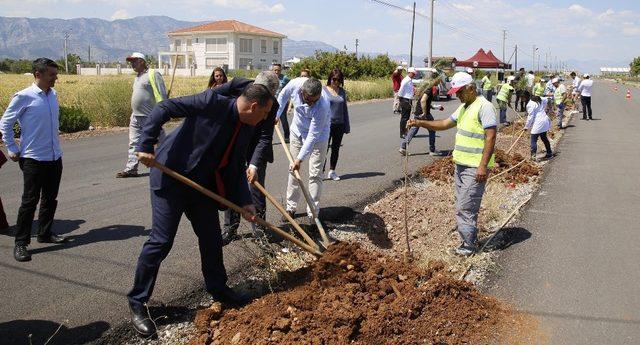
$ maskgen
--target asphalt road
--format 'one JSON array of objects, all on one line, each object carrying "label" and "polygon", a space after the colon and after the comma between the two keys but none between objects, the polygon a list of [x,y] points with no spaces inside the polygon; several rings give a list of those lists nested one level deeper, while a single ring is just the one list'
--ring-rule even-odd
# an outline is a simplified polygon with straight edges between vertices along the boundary
[{"label": "asphalt road", "polygon": [[[30,248],[33,258],[31,262],[19,263],[12,258],[13,230],[0,236],[0,343],[28,343],[27,334],[33,333],[33,344],[42,344],[63,323],[63,327],[50,343],[79,343],[89,341],[128,320],[128,311],[125,296],[132,284],[136,260],[150,227],[150,205],[147,178],[115,179],[114,174],[122,168],[126,160],[127,134],[123,133],[62,142],[64,167],[54,232],[67,235],[72,241],[63,245],[42,245],[34,240]],[[322,207],[335,211],[350,207],[392,186],[393,181],[403,177],[401,157],[397,151],[399,143],[399,116],[391,113],[391,102],[387,100],[350,106],[352,133],[344,137],[338,169],[344,180],[338,182],[326,181],[323,192]],[[187,221],[183,218],[173,249],[161,268],[152,302],[159,303],[175,300],[202,286],[197,241]],[[22,177],[16,163],[9,162],[0,171],[0,192],[10,223],[14,224],[22,190]],[[276,162],[269,166],[266,188],[283,201],[288,166],[281,147],[275,147]],[[418,154],[410,159],[411,172],[435,158],[427,156],[426,130],[409,147]],[[247,255],[241,246],[232,244],[224,248],[227,269],[232,272],[247,263]],[[451,149],[454,130],[439,135],[438,149]],[[439,102],[446,106],[445,112],[435,112],[435,117],[445,117],[460,104],[456,99],[449,102]],[[271,207],[269,218],[278,219]]]},{"label": "asphalt road", "polygon": [[640,136],[639,88],[630,88],[634,99],[625,101],[626,86],[620,86],[617,92],[613,90],[613,84],[605,81],[595,83],[593,99],[594,121],[581,121],[581,114],[576,114],[560,145],[560,155],[550,165],[541,188],[524,213],[523,219],[511,230],[519,235],[521,243],[511,246],[499,256],[500,272],[493,280],[489,292],[505,299],[524,311],[540,317],[542,333],[548,338],[548,344],[640,344],[640,200],[639,155],[637,150]]}]

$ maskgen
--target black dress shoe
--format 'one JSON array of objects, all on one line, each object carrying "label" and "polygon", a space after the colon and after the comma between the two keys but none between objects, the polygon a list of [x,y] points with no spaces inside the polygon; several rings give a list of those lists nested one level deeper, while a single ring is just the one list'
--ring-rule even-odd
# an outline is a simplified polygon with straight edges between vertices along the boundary
[{"label": "black dress shoe", "polygon": [[14,249],[14,257],[16,261],[23,262],[29,261],[31,260],[31,256],[27,250],[27,246],[21,245],[16,245]]},{"label": "black dress shoe", "polygon": [[66,237],[53,234],[52,235],[45,237],[38,236],[36,240],[40,243],[51,243],[58,244],[63,243],[67,241]]},{"label": "black dress shoe", "polygon": [[149,337],[156,333],[155,325],[150,318],[149,314],[144,306],[133,306],[129,304],[131,315],[131,321],[135,330],[142,336]]},{"label": "black dress shoe", "polygon": [[227,286],[226,285],[223,289],[215,291],[209,291],[210,295],[217,301],[231,306],[240,306],[246,303],[249,299],[248,297],[237,293]]}]

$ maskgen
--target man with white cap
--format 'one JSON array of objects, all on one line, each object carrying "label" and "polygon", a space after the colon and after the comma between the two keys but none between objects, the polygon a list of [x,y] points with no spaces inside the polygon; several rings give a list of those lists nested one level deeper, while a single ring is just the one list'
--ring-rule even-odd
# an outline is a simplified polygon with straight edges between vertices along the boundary
[{"label": "man with white cap", "polygon": [[[130,118],[129,131],[129,139],[128,158],[124,170],[117,173],[115,178],[122,178],[135,177],[139,176],[138,171],[138,158],[135,153],[135,149],[138,145],[141,137],[143,128],[150,113],[157,103],[167,98],[167,94],[162,76],[159,72],[153,69],[149,69],[146,62],[144,54],[135,52],[125,59],[131,64],[133,69],[137,74],[134,80],[131,101],[132,114]],[[165,135],[162,133],[161,138]]]},{"label": "man with white cap", "polygon": [[464,72],[458,72],[452,78],[451,83],[452,87],[447,94],[455,94],[462,103],[458,108],[449,118],[432,121],[415,119],[408,121],[407,127],[417,126],[436,131],[457,127],[453,157],[456,167],[454,176],[456,193],[456,214],[457,228],[463,242],[455,251],[460,255],[469,256],[477,250],[477,219],[486,183],[489,173],[488,169],[493,167],[495,160],[494,150],[496,138],[496,112],[494,106],[483,97],[478,95],[471,75]]},{"label": "man with white cap", "polygon": [[407,131],[406,124],[410,117],[411,112],[412,108],[412,100],[414,96],[414,85],[412,80],[415,76],[416,72],[415,68],[409,66],[407,75],[402,81],[398,93],[401,114],[400,125],[400,137],[404,139]]},{"label": "man with white cap", "polygon": [[593,82],[590,78],[589,74],[584,74],[583,79],[578,88],[578,92],[580,92],[582,109],[583,111],[583,120],[593,120],[592,116],[591,101],[592,90]]},{"label": "man with white cap", "polygon": [[392,74],[392,79],[394,95],[393,111],[394,115],[400,112],[399,103],[398,93],[403,78],[402,75],[403,68],[400,64]]},{"label": "man with white cap", "polygon": [[557,107],[557,125],[558,129],[563,129],[563,116],[565,107],[566,99],[566,88],[564,84],[560,83],[559,78],[555,77],[557,78],[552,79],[552,83],[555,89],[554,93],[554,97],[555,103]]},{"label": "man with white cap", "polygon": [[496,98],[500,109],[500,124],[508,125],[507,117],[506,115],[507,111],[507,107],[511,107],[510,102],[512,94],[514,91],[513,83],[515,79],[515,76],[508,76],[506,83],[502,84],[500,89]]}]

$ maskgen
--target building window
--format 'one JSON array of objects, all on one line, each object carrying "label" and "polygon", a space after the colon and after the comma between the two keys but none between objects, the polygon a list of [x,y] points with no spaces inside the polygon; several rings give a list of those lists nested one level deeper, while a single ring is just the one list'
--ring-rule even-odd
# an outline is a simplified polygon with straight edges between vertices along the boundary
[{"label": "building window", "polygon": [[273,54],[279,54],[279,41],[273,41]]},{"label": "building window", "polygon": [[193,51],[192,44],[192,39],[187,39],[186,42],[186,50],[189,51]]},{"label": "building window", "polygon": [[205,47],[206,52],[226,52],[228,51],[227,40],[226,38],[207,38],[205,41],[206,45],[206,49]]},{"label": "building window", "polygon": [[242,53],[251,53],[253,52],[252,47],[252,41],[254,40],[250,39],[240,38],[239,41],[239,52]]},{"label": "building window", "polygon": [[251,68],[253,62],[251,58],[240,58],[239,61],[239,69],[247,69],[248,67]]},{"label": "building window", "polygon": [[206,58],[205,61],[205,68],[208,69],[213,69],[213,68],[222,66],[228,63],[226,59],[212,58]]},{"label": "building window", "polygon": [[261,40],[261,52],[262,54],[266,54],[267,52],[267,41],[265,40]]},{"label": "building window", "polygon": [[182,51],[182,43],[180,39],[176,39],[174,42],[174,51]]}]

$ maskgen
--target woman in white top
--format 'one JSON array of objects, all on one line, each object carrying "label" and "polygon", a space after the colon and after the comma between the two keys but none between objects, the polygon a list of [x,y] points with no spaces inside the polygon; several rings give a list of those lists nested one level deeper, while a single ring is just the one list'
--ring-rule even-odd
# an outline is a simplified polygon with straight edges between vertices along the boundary
[{"label": "woman in white top", "polygon": [[550,129],[551,123],[550,119],[545,111],[549,98],[536,96],[531,96],[531,98],[527,104],[526,108],[528,116],[524,129],[531,129],[531,156],[533,160],[535,160],[537,151],[537,141],[539,137],[545,146],[546,152],[545,158],[547,159],[552,158],[552,152],[550,143],[546,132]]}]

